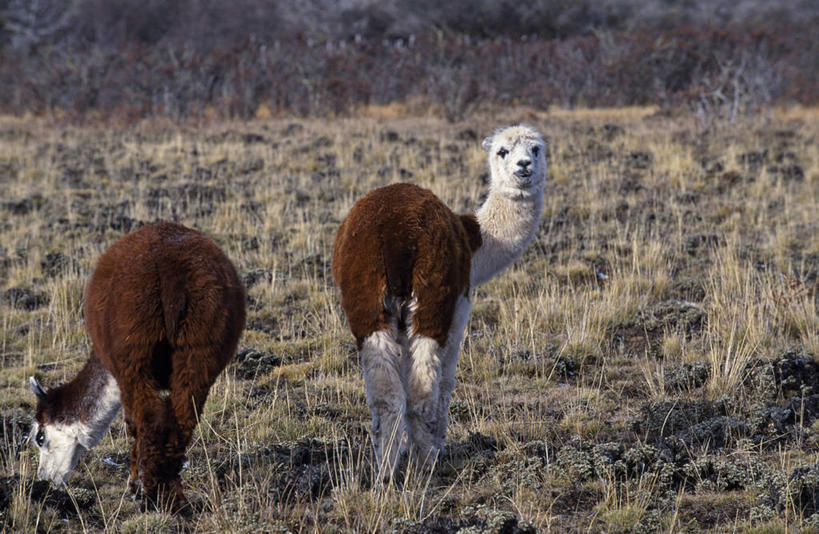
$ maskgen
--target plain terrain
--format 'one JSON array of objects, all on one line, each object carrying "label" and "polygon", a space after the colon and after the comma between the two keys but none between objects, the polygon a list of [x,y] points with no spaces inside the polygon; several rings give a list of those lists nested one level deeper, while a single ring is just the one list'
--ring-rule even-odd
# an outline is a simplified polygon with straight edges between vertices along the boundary
[{"label": "plain terrain", "polygon": [[[778,532],[819,529],[819,146],[819,113],[814,109],[780,110],[729,125],[716,120],[707,131],[691,117],[644,108],[538,112],[518,110],[456,122],[395,116],[396,109],[369,107],[360,119],[224,122],[178,125],[156,121],[121,127],[72,127],[12,118],[0,119],[0,525],[13,532],[159,532],[170,530],[205,532],[571,532]],[[535,243],[515,266],[478,291],[461,357],[445,454],[432,475],[408,468],[399,487],[373,491],[368,411],[358,362],[329,271],[335,230],[357,197],[378,186],[405,180],[429,187],[456,211],[474,210],[486,191],[487,169],[479,141],[495,127],[523,120],[541,129],[549,141],[550,170],[543,217]],[[238,356],[213,388],[188,456],[182,481],[199,511],[189,521],[139,509],[127,491],[129,441],[120,416],[100,444],[79,464],[66,491],[33,480],[37,452],[26,442],[34,399],[25,380],[31,373],[50,385],[70,378],[85,361],[88,345],[82,322],[83,285],[101,252],[127,231],[157,219],[174,219],[210,234],[236,263],[249,289],[249,317]]]}]

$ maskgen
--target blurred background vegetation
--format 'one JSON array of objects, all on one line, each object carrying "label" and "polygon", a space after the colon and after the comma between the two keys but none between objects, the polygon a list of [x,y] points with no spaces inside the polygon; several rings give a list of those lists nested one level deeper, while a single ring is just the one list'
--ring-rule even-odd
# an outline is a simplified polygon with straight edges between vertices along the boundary
[{"label": "blurred background vegetation", "polygon": [[819,79],[817,75],[819,3],[807,0],[772,2],[761,0],[531,0],[527,1],[341,0],[0,0],[0,113],[58,114],[69,119],[96,116],[134,119],[152,116],[187,118],[214,115],[219,117],[351,115],[367,107],[400,103],[412,113],[442,114],[454,121],[479,108],[513,105],[537,108],[640,105],[685,106],[705,120],[715,116],[731,118],[773,104],[816,104],[819,100]]}]

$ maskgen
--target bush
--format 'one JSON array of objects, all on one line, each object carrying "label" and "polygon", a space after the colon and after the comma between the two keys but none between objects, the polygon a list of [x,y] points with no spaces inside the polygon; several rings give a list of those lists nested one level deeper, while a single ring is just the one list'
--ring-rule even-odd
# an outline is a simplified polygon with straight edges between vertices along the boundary
[{"label": "bush", "polygon": [[819,78],[811,63],[819,51],[812,29],[816,8],[780,12],[769,20],[737,19],[727,27],[708,26],[693,12],[684,12],[671,27],[661,8],[633,11],[625,0],[606,6],[597,3],[511,2],[442,3],[397,1],[344,7],[305,3],[241,0],[227,8],[219,1],[85,0],[77,2],[0,0],[0,111],[7,113],[60,111],[79,117],[92,110],[104,115],[194,117],[215,110],[227,117],[250,117],[263,105],[277,114],[304,115],[350,114],[362,106],[411,100],[440,108],[451,119],[457,119],[479,107],[515,104],[543,108],[550,106],[686,105],[699,114],[705,127],[712,118],[731,118],[777,102],[819,102]]}]

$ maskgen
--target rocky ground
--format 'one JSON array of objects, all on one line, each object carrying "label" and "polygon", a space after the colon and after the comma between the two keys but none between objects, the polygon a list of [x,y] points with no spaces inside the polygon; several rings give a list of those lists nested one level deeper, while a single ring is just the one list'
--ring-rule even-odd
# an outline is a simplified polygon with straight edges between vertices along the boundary
[{"label": "rocky ground", "polygon": [[[819,530],[819,158],[816,111],[786,112],[702,131],[689,116],[643,109],[536,113],[524,110],[452,124],[429,118],[407,118],[168,125],[154,123],[115,128],[54,126],[35,121],[0,119],[0,432],[0,521],[6,531],[162,532],[166,531],[477,532],[779,532]],[[359,365],[329,272],[334,231],[356,198],[373,187],[403,180],[425,185],[460,212],[477,208],[489,178],[479,140],[495,127],[522,119],[540,128],[549,140],[550,176],[541,226],[534,244],[515,267],[478,291],[461,359],[446,450],[433,474],[404,465],[397,487],[373,489],[368,415]],[[33,479],[38,458],[26,442],[34,401],[25,381],[29,374],[53,384],[70,378],[88,356],[81,314],[84,283],[101,251],[123,234],[157,219],[173,219],[211,234],[236,264],[248,289],[249,318],[237,357],[214,387],[191,447],[182,479],[197,512],[187,520],[140,508],[127,491],[129,441],[118,416],[108,436],[81,462],[65,490]]]}]

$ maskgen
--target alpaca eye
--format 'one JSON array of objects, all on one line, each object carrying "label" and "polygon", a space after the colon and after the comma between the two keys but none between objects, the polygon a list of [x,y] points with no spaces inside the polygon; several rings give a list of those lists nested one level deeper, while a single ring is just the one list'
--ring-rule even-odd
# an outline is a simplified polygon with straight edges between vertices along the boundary
[{"label": "alpaca eye", "polygon": [[508,150],[504,149],[506,148],[501,148],[496,154],[502,158],[503,158],[508,154]]},{"label": "alpaca eye", "polygon": [[537,156],[539,152],[539,148],[538,146],[534,146],[532,150],[534,156]]},{"label": "alpaca eye", "polygon": [[42,428],[39,428],[37,433],[35,437],[35,442],[38,447],[42,447],[44,442],[45,438],[44,432]]}]

